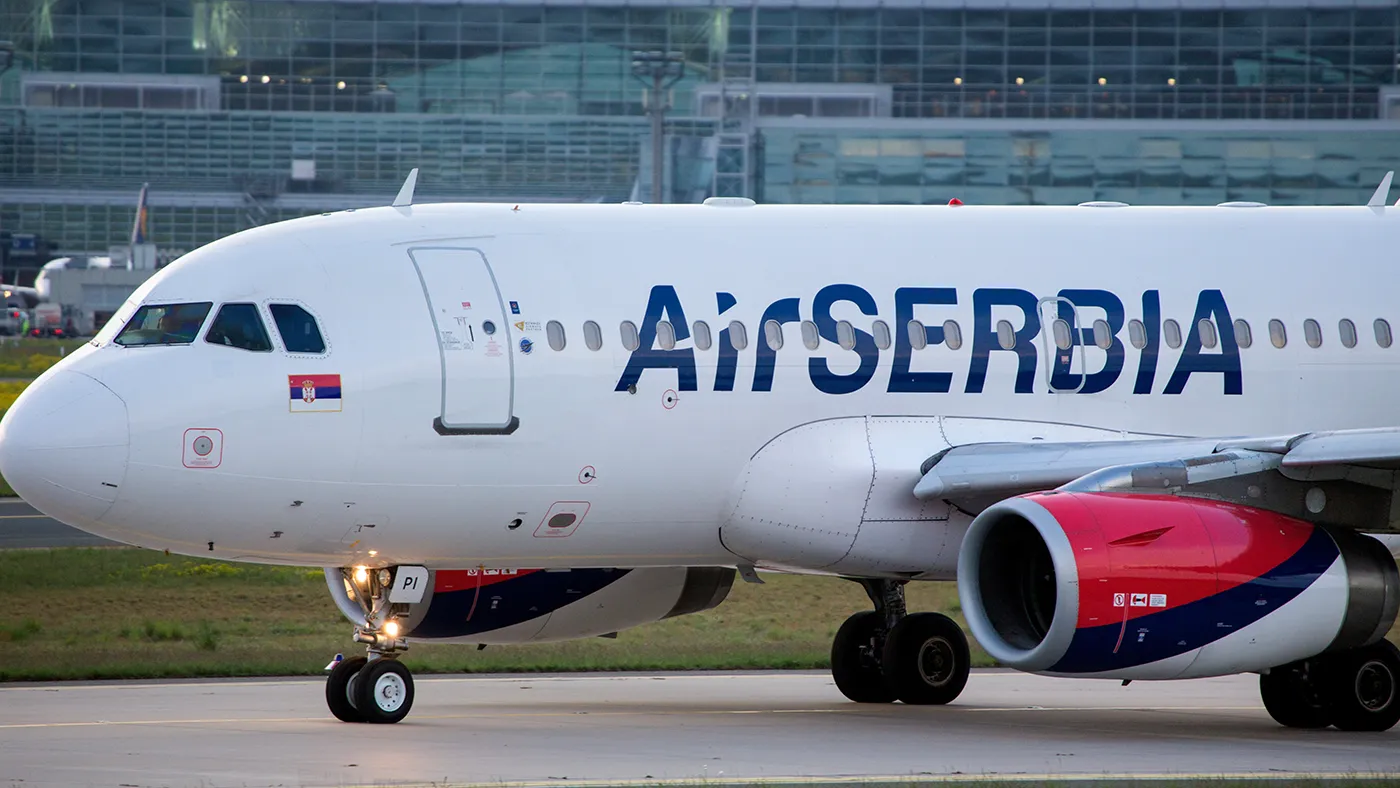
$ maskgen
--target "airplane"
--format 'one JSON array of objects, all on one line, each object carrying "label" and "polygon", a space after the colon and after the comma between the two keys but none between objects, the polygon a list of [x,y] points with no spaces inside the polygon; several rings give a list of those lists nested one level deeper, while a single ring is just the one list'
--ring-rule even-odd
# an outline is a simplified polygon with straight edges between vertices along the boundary
[{"label": "airplane", "polygon": [[598,636],[720,605],[736,578],[761,583],[760,571],[808,573],[861,584],[872,604],[843,622],[831,647],[834,684],[853,702],[940,705],[956,700],[969,678],[968,638],[949,616],[906,608],[908,583],[956,580],[970,633],[999,664],[1044,675],[1136,681],[1257,673],[1265,709],[1285,727],[1387,730],[1400,720],[1400,652],[1385,639],[1399,609],[1400,427],[1389,395],[1400,383],[1395,247],[1400,246],[1400,208],[1386,206],[1389,178],[1366,207],[1177,207],[781,206],[723,197],[698,205],[412,204],[415,171],[391,206],[323,214],[246,230],[192,251],[150,278],[91,342],[35,380],[0,422],[0,473],[44,514],[109,540],[196,557],[323,568],[329,592],[367,653],[333,660],[324,690],[330,713],[345,722],[398,723],[415,703],[413,676],[398,658],[413,640],[502,645]]}]

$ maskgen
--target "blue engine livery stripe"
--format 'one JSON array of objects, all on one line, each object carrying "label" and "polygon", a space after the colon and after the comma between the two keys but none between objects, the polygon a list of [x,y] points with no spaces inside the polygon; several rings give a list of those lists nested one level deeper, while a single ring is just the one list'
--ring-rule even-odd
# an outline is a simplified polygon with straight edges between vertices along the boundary
[{"label": "blue engine livery stripe", "polygon": [[623,569],[578,569],[567,571],[539,571],[480,587],[453,591],[436,593],[431,598],[427,614],[411,633],[414,638],[444,638],[468,636],[493,631],[544,616],[566,605],[580,600],[619,580],[631,571]]},{"label": "blue engine livery stripe", "polygon": [[1293,599],[1312,584],[1340,555],[1334,540],[1321,529],[1314,529],[1312,535],[1292,556],[1258,578],[1204,599],[1129,620],[1125,631],[1121,622],[1078,630],[1065,655],[1047,671],[1058,673],[1096,673],[1138,666],[1170,658],[1205,646],[1265,617]]}]

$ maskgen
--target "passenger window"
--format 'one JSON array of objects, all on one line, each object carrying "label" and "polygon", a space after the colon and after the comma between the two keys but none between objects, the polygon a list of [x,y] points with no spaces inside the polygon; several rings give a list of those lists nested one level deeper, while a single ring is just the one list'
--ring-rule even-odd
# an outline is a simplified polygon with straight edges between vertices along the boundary
[{"label": "passenger window", "polygon": [[1140,320],[1132,319],[1128,325],[1130,344],[1136,349],[1140,350],[1146,347],[1147,342],[1145,330],[1145,326]]},{"label": "passenger window", "polygon": [[129,347],[137,346],[189,344],[195,340],[212,306],[210,302],[197,303],[150,305],[141,306],[114,340],[116,344]]},{"label": "passenger window", "polygon": [[1234,328],[1237,345],[1241,348],[1249,348],[1252,344],[1252,331],[1247,321],[1240,319],[1234,320]]},{"label": "passenger window", "polygon": [[802,321],[801,326],[801,333],[803,342],[805,347],[810,350],[817,350],[820,344],[820,337],[818,329],[814,322],[810,321]]},{"label": "passenger window", "polygon": [[325,352],[326,346],[315,318],[304,308],[295,304],[271,304],[267,307],[271,313],[284,346],[288,352],[318,354]]},{"label": "passenger window", "polygon": [[1052,330],[1054,342],[1057,348],[1061,350],[1068,350],[1071,346],[1071,331],[1068,322],[1062,319],[1055,319],[1052,324]]},{"label": "passenger window", "polygon": [[962,337],[959,324],[953,320],[948,320],[943,324],[944,336],[944,343],[947,348],[954,351],[959,350],[962,345]]},{"label": "passenger window", "polygon": [[1269,331],[1271,343],[1277,348],[1281,349],[1285,347],[1287,342],[1286,331],[1284,324],[1280,320],[1274,319],[1269,320]]},{"label": "passenger window", "polygon": [[656,336],[657,344],[664,350],[671,350],[675,348],[676,342],[676,335],[673,324],[668,321],[663,320],[658,322],[656,328]]},{"label": "passenger window", "polygon": [[707,323],[700,321],[694,321],[692,328],[692,332],[694,344],[697,349],[703,351],[709,350],[712,345],[712,338],[710,329]]},{"label": "passenger window", "polygon": [[996,330],[999,347],[1004,350],[1014,350],[1016,342],[1015,329],[1008,320],[1002,320],[997,323]]},{"label": "passenger window", "polygon": [[1212,321],[1206,318],[1202,318],[1198,323],[1197,327],[1202,347],[1206,349],[1214,349],[1218,343],[1218,335],[1215,327]]},{"label": "passenger window", "polygon": [[853,350],[856,344],[855,331],[853,325],[848,321],[842,320],[837,323],[837,338],[839,346],[846,350]]},{"label": "passenger window", "polygon": [[1354,323],[1348,319],[1342,319],[1339,323],[1339,331],[1342,344],[1347,348],[1354,348],[1357,343],[1357,332]]},{"label": "passenger window", "polygon": [[1097,347],[1104,350],[1108,350],[1112,345],[1113,339],[1111,328],[1107,321],[1100,319],[1093,322],[1092,326],[1092,330],[1094,342]]},{"label": "passenger window", "polygon": [[892,336],[891,331],[887,323],[882,320],[875,320],[872,326],[872,330],[877,348],[881,350],[887,350],[891,347],[892,341]]},{"label": "passenger window", "polygon": [[592,351],[597,351],[601,349],[602,343],[602,339],[601,330],[599,324],[590,320],[583,323],[583,331],[585,343],[588,349]]},{"label": "passenger window", "polygon": [[746,328],[741,321],[731,321],[728,328],[731,347],[736,350],[744,350],[747,346],[747,337]]},{"label": "passenger window", "polygon": [[1172,349],[1176,349],[1180,347],[1182,343],[1182,336],[1179,324],[1174,319],[1169,319],[1164,322],[1164,340],[1168,347]]},{"label": "passenger window", "polygon": [[222,305],[205,338],[207,343],[259,352],[267,352],[272,350],[272,345],[255,304],[247,303],[235,303]]},{"label": "passenger window", "polygon": [[639,336],[636,324],[631,321],[623,321],[620,327],[620,336],[622,344],[625,350],[632,352],[637,350],[639,346]]},{"label": "passenger window", "polygon": [[907,330],[910,343],[913,350],[923,350],[927,344],[927,334],[924,326],[920,321],[912,320],[907,323]]},{"label": "passenger window", "polygon": [[1374,322],[1374,328],[1375,338],[1378,346],[1382,348],[1390,348],[1393,339],[1389,322],[1383,319],[1376,319]]},{"label": "passenger window", "polygon": [[546,325],[546,333],[549,346],[556,351],[562,351],[566,345],[565,329],[559,321],[549,321]]},{"label": "passenger window", "polygon": [[1308,345],[1313,348],[1318,348],[1322,343],[1322,336],[1319,323],[1313,319],[1306,319],[1304,323],[1305,340]]},{"label": "passenger window", "polygon": [[781,325],[777,320],[769,320],[764,323],[763,330],[765,342],[770,349],[775,351],[780,349],[783,345],[783,335]]}]

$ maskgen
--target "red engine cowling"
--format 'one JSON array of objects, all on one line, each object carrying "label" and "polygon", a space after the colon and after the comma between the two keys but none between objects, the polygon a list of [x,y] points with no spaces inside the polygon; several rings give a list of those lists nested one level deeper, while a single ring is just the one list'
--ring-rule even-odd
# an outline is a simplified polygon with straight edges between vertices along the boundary
[{"label": "red engine cowling", "polygon": [[1394,559],[1376,539],[1348,531],[1333,531],[1268,511],[1222,502],[1176,496],[1079,492],[1045,492],[1002,501],[983,511],[972,523],[959,553],[958,580],[962,606],[972,633],[991,656],[1005,665],[1032,672],[1112,678],[1161,679],[1224,675],[1268,668],[1333,650],[1376,642],[1391,628],[1400,604],[1400,581]]}]

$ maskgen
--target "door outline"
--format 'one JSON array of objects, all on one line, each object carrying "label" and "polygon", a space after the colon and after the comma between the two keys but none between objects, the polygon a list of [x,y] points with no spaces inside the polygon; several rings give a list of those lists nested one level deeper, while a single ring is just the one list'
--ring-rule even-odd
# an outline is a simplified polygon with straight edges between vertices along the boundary
[{"label": "door outline", "polygon": [[[1041,324],[1042,347],[1045,353],[1045,377],[1050,393],[1078,393],[1085,387],[1087,379],[1086,359],[1076,304],[1060,295],[1038,299],[1037,314]],[[1072,388],[1058,388],[1053,385],[1056,356],[1061,351],[1054,342],[1053,331],[1054,322],[1060,319],[1058,307],[1060,303],[1068,304],[1073,321],[1069,323],[1071,344],[1067,351],[1071,355],[1067,373],[1074,378],[1073,366],[1076,356],[1079,362],[1078,385]],[[1056,307],[1047,321],[1045,307],[1052,304]]]},{"label": "door outline", "polygon": [[[513,346],[514,341],[510,331],[509,315],[493,268],[483,250],[477,247],[461,246],[415,246],[407,250],[422,291],[434,330],[433,340],[439,351],[440,404],[439,413],[433,420],[432,426],[437,434],[447,436],[474,435],[510,435],[519,427],[519,419],[514,413],[515,373]],[[447,406],[447,359],[441,342],[442,329],[438,321],[433,301],[415,253],[428,251],[472,252],[479,256],[494,289],[498,306],[503,317],[501,329],[505,332],[505,355],[508,361],[509,381],[507,408],[508,418],[504,424],[447,425],[443,419]]]}]

